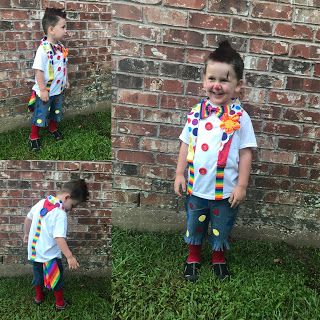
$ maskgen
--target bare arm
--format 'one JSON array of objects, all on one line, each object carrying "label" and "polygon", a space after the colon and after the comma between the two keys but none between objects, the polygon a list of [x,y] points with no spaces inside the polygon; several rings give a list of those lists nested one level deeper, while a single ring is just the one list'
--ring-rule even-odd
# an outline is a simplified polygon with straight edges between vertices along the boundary
[{"label": "bare arm", "polygon": [[174,190],[177,195],[182,196],[180,192],[180,185],[184,193],[186,190],[186,183],[184,175],[184,173],[188,163],[187,162],[188,146],[186,143],[182,142],[181,144],[179,153],[177,166],[176,171],[176,175],[174,185]]},{"label": "bare arm", "polygon": [[68,263],[70,269],[77,269],[79,266],[79,264],[76,259],[72,254],[72,253],[69,248],[65,239],[66,238],[60,237],[56,237],[55,239],[59,248],[67,259]]},{"label": "bare arm", "polygon": [[243,148],[245,149],[240,149],[239,154],[239,169],[238,182],[229,199],[230,204],[231,202],[231,207],[233,208],[237,207],[240,203],[244,201],[246,197],[246,190],[248,185],[251,167],[252,159],[252,149],[250,148]]},{"label": "bare arm", "polygon": [[28,242],[29,235],[30,229],[32,222],[32,220],[27,217],[26,216],[24,223],[24,235],[23,242],[26,243]]},{"label": "bare arm", "polygon": [[36,69],[35,71],[35,75],[36,81],[39,87],[40,93],[40,98],[42,101],[47,102],[49,99],[49,95],[46,87],[44,75],[44,72],[41,70]]}]

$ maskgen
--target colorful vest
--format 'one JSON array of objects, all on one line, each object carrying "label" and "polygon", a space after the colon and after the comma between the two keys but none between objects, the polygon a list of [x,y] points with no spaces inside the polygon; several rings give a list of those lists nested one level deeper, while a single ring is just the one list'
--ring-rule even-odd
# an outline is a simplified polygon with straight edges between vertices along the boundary
[{"label": "colorful vest", "polygon": [[[218,155],[216,176],[212,186],[215,190],[215,200],[223,200],[223,190],[224,170],[226,165],[231,144],[234,132],[240,129],[240,118],[243,112],[241,103],[238,99],[234,99],[231,105],[219,106],[212,106],[209,100],[203,98],[198,104],[194,106],[188,116],[188,127],[190,138],[187,157],[189,178],[188,180],[187,193],[191,195],[193,191],[194,177],[194,164],[193,162],[197,146],[198,127],[200,121],[212,115],[217,117],[221,120],[220,127],[223,131],[220,145]],[[206,130],[212,130],[212,123],[206,123]],[[209,147],[206,145],[201,145],[202,148]]]},{"label": "colorful vest", "polygon": [[[57,46],[52,44],[47,41],[47,37],[45,35],[45,37],[41,39],[41,43],[40,44],[45,52],[46,52],[48,59],[48,64],[49,78],[47,83],[46,86],[47,91],[50,92],[50,88],[53,80],[54,80],[54,72],[53,63],[54,65],[53,56],[56,54],[57,50],[61,51],[62,53],[64,66],[66,67],[67,57],[68,53],[68,49],[65,48],[62,43],[58,42]],[[33,112],[34,110],[36,99],[36,92],[33,90],[30,98],[28,104],[28,108],[30,112]]]},{"label": "colorful vest", "polygon": [[[41,227],[42,219],[52,210],[56,208],[61,208],[63,211],[64,209],[61,201],[56,198],[52,196],[48,196],[45,200],[43,207],[40,211],[40,216],[38,221],[37,226],[36,232],[33,238],[31,249],[31,261],[35,261],[36,255],[36,245],[39,238],[41,234]],[[57,263],[55,259],[51,260],[43,263],[44,281],[44,286],[53,290],[60,278],[60,271]]]}]

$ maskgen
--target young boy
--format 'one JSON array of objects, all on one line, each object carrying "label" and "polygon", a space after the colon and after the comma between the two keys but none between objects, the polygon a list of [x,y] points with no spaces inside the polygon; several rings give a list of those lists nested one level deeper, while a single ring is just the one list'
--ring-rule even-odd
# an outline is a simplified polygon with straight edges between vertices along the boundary
[{"label": "young boy", "polygon": [[229,274],[224,255],[224,250],[229,248],[228,238],[238,211],[238,205],[245,200],[252,159],[252,149],[257,146],[253,129],[249,115],[243,109],[241,103],[236,97],[240,92],[243,82],[243,72],[244,66],[242,58],[230,45],[228,41],[223,41],[214,52],[210,53],[205,62],[203,86],[208,97],[201,100],[199,104],[195,105],[188,115],[187,122],[179,138],[182,140],[179,155],[174,186],[175,193],[181,197],[180,187],[184,193],[186,188],[184,172],[188,165],[188,173],[187,196],[185,205],[187,213],[187,230],[184,238],[189,247],[189,254],[186,261],[184,272],[185,279],[191,281],[197,281],[201,258],[201,245],[207,233],[209,221],[211,225],[208,237],[212,247],[211,261],[214,274],[221,280],[225,279]]},{"label": "young boy", "polygon": [[40,143],[39,132],[40,128],[47,126],[49,131],[57,142],[62,139],[62,135],[58,128],[58,124],[62,118],[62,102],[63,100],[62,93],[65,88],[69,88],[69,84],[67,74],[67,61],[68,49],[65,48],[60,41],[66,36],[66,14],[62,9],[46,8],[42,23],[43,29],[46,36],[41,41],[40,45],[37,50],[32,69],[35,69],[35,84],[32,89],[32,94],[28,106],[30,111],[33,111],[31,131],[29,138],[30,148],[37,152],[41,147]]},{"label": "young boy", "polygon": [[35,288],[35,303],[39,305],[43,302],[44,298],[43,286],[54,291],[55,301],[56,310],[63,310],[67,305],[63,295],[63,269],[61,251],[67,259],[68,265],[71,270],[79,267],[77,260],[72,254],[65,239],[67,231],[67,213],[74,207],[83,202],[87,201],[89,195],[87,185],[83,179],[69,181],[63,185],[61,190],[56,197],[50,195],[46,199],[40,200],[37,204],[33,206],[25,219],[25,227],[24,242],[28,242],[28,260],[32,261],[33,267],[33,284]]}]

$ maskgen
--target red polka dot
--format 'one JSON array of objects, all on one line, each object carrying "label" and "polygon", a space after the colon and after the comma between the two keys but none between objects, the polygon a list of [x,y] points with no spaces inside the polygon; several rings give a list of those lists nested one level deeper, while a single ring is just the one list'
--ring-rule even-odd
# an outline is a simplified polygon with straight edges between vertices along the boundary
[{"label": "red polka dot", "polygon": [[194,208],[193,203],[190,203],[189,206],[192,210]]},{"label": "red polka dot", "polygon": [[61,82],[59,81],[61,80],[57,80],[57,83]]},{"label": "red polka dot", "polygon": [[207,151],[209,147],[208,144],[204,143],[204,145],[203,143],[201,147],[203,151]]},{"label": "red polka dot", "polygon": [[58,67],[58,71],[61,71],[61,67]]},{"label": "red polka dot", "polygon": [[207,172],[208,171],[204,168],[200,168],[199,171],[199,172],[201,175],[205,175]]},{"label": "red polka dot", "polygon": [[212,123],[208,122],[208,124],[207,122],[205,126],[206,130],[212,130],[213,126]]},{"label": "red polka dot", "polygon": [[214,209],[213,212],[214,215],[219,215],[219,210],[218,209]]},{"label": "red polka dot", "polygon": [[58,56],[57,59],[60,60],[61,58],[61,56]]},{"label": "red polka dot", "polygon": [[189,118],[187,120],[189,124],[191,121],[191,119]]}]

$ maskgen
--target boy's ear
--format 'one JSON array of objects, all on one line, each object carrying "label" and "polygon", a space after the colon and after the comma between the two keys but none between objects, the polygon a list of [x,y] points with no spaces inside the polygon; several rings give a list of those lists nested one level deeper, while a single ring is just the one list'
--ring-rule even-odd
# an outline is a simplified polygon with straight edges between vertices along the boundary
[{"label": "boy's ear", "polygon": [[241,80],[239,80],[237,84],[235,92],[236,91],[238,94],[243,86],[244,86],[245,82],[242,78]]},{"label": "boy's ear", "polygon": [[49,26],[48,29],[48,33],[52,33],[53,31],[54,26],[53,28],[53,26]]}]

